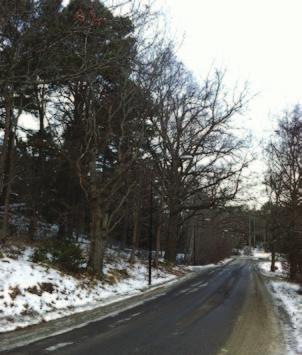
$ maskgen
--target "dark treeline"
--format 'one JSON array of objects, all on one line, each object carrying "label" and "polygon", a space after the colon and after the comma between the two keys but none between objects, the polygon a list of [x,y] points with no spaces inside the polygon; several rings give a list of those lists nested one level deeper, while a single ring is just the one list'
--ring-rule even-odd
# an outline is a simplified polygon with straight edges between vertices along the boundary
[{"label": "dark treeline", "polygon": [[[228,93],[223,86],[223,73],[216,72],[202,83],[197,83],[176,56],[172,44],[149,29],[153,17],[149,7],[140,8],[130,1],[121,9],[95,0],[72,0],[64,7],[61,0],[0,0],[0,103],[1,155],[0,164],[1,242],[5,243],[14,236],[15,209],[20,209],[27,224],[25,234],[34,240],[40,237],[40,224],[57,226],[56,233],[57,243],[87,236],[90,241],[89,258],[89,271],[101,277],[105,247],[109,241],[133,248],[133,260],[137,249],[147,246],[150,212],[153,216],[153,232],[154,248],[158,251],[164,249],[166,261],[175,262],[177,253],[185,243],[181,240],[193,219],[203,211],[222,208],[235,197],[238,191],[242,169],[247,165],[243,157],[244,139],[236,137],[233,121],[246,105],[246,91]],[[31,129],[33,122],[37,128]]]},{"label": "dark treeline", "polygon": [[301,207],[302,197],[302,113],[301,108],[298,104],[292,110],[285,112],[279,120],[278,126],[273,135],[270,142],[266,147],[267,163],[268,167],[266,177],[266,184],[270,199],[268,203],[263,207],[263,212],[267,219],[271,238],[272,262],[272,272],[275,268],[275,256],[276,252],[286,253],[289,265],[289,274],[292,281],[296,279],[302,283],[302,211]]}]

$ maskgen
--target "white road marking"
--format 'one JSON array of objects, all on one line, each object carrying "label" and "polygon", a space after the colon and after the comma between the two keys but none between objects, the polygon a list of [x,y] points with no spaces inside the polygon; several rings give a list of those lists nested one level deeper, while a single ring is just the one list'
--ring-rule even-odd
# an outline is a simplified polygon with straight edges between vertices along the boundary
[{"label": "white road marking", "polygon": [[199,291],[201,287],[202,288],[205,287],[209,284],[207,282],[205,283],[200,282],[198,283],[192,284],[192,286],[198,286],[196,287],[190,288],[178,291],[179,292],[175,293],[175,296],[177,296],[181,294],[188,294]]},{"label": "white road marking", "polygon": [[47,351],[51,352],[55,351],[60,348],[67,347],[65,346],[71,345],[74,343],[72,342],[68,342],[64,343],[59,343],[53,346],[51,346],[45,349]]},{"label": "white road marking", "polygon": [[200,288],[192,288],[194,289],[190,289],[187,293],[188,294],[193,293],[200,290],[198,289]]},{"label": "white road marking", "polygon": [[190,289],[183,289],[185,290],[181,290],[176,293],[175,292],[175,296],[179,296],[178,295],[187,293]]},{"label": "white road marking", "polygon": [[208,284],[208,282],[201,284],[200,287],[206,287]]},{"label": "white road marking", "polygon": [[201,282],[195,285],[199,287],[204,287],[208,285],[208,282]]},{"label": "white road marking", "polygon": [[204,284],[200,284],[199,287],[196,287],[191,289],[187,292],[188,294],[196,292],[200,290],[200,288],[206,287],[208,284],[209,283],[202,283]]},{"label": "white road marking", "polygon": [[117,325],[119,325],[128,321],[141,314],[141,312],[137,312],[139,313],[136,313],[127,318],[122,319],[118,320],[114,323],[110,325],[110,328],[114,328]]}]

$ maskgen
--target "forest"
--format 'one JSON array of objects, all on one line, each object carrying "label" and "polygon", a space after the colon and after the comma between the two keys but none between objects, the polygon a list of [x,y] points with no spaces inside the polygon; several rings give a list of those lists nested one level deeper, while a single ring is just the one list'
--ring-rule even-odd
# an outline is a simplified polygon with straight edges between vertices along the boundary
[{"label": "forest", "polygon": [[[101,279],[106,248],[131,249],[130,259],[134,262],[137,255],[152,252],[154,266],[158,265],[159,257],[164,255],[165,262],[175,264],[181,254],[187,263],[202,264],[218,261],[232,254],[232,249],[261,244],[274,253],[286,254],[291,279],[300,279],[302,271],[301,176],[302,113],[298,106],[280,118],[279,128],[275,131],[265,149],[267,172],[263,178],[269,202],[256,210],[238,197],[244,184],[243,177],[251,161],[248,134],[237,127],[244,126],[244,116],[250,97],[247,87],[231,89],[224,84],[225,71],[213,70],[204,81],[197,80],[178,58],[175,44],[155,22],[157,17],[151,7],[135,1],[109,3],[89,0],[72,0],[67,3],[61,0],[1,0],[0,35],[0,190],[1,246],[24,239],[37,246],[32,260],[45,262],[49,253],[53,255],[52,262],[68,271],[82,271],[83,257],[79,243],[89,241],[89,250],[86,271]],[[252,241],[251,217],[257,220],[258,232],[254,228]]]}]

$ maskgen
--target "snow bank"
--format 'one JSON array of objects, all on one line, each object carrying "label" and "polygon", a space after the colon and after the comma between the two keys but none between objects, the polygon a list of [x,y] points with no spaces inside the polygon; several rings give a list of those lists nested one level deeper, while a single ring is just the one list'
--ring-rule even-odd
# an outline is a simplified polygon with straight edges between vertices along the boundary
[{"label": "snow bank", "polygon": [[284,266],[284,262],[278,261],[275,262],[275,272],[272,272],[271,269],[271,261],[266,261],[268,262],[260,262],[259,261],[258,266],[262,272],[263,273],[268,276],[274,276],[285,277],[287,276],[287,272],[285,267]]},{"label": "snow bank", "polygon": [[287,262],[282,257],[278,256],[275,265],[277,268],[275,272],[271,272],[271,255],[260,250],[254,250],[254,256],[258,261],[258,266],[263,275],[270,277],[269,286],[272,295],[278,304],[286,313],[289,319],[289,325],[285,322],[283,323],[286,334],[286,339],[288,350],[287,355],[302,355],[302,296],[298,294],[299,286],[298,284],[291,283],[287,281],[287,268],[288,270]]},{"label": "snow bank", "polygon": [[187,270],[188,269],[191,271],[199,271],[208,269],[212,268],[216,268],[220,266],[224,265],[232,261],[235,258],[227,258],[220,261],[216,264],[198,265],[193,265],[187,266]]},{"label": "snow bank", "polygon": [[274,296],[278,302],[286,311],[290,319],[290,325],[286,328],[288,335],[288,354],[294,355],[302,354],[302,296],[298,294],[299,286],[295,284],[284,281],[273,281],[270,283],[272,288]]},{"label": "snow bank", "polygon": [[[109,252],[109,258],[104,268],[105,278],[104,282],[86,279],[80,279],[64,274],[59,271],[49,267],[36,264],[29,261],[29,257],[32,253],[31,249],[26,251],[16,259],[6,257],[0,260],[0,332],[5,332],[61,317],[100,306],[142,292],[147,286],[147,265],[140,261],[131,266],[124,256],[117,256],[115,252]],[[152,284],[157,285],[175,279],[186,271],[180,267],[175,267],[167,271],[163,269],[152,270]]]},{"label": "snow bank", "polygon": [[256,249],[258,248],[254,249],[253,250],[252,252],[254,257],[258,259],[270,259],[271,255],[271,253],[267,252],[266,252],[262,249]]}]

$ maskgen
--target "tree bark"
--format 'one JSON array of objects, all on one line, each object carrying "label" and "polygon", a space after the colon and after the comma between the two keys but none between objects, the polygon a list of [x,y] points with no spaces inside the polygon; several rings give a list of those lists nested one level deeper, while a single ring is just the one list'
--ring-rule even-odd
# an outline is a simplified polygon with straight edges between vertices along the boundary
[{"label": "tree bark", "polygon": [[6,118],[8,121],[8,132],[4,132],[6,136],[3,144],[7,147],[4,148],[5,152],[2,178],[2,199],[4,206],[4,210],[2,228],[1,238],[3,242],[7,238],[9,221],[9,210],[11,190],[13,177],[13,173],[15,145],[15,137],[16,133],[17,119],[13,117],[12,99],[9,97],[6,104]]},{"label": "tree bark", "polygon": [[134,213],[134,226],[132,238],[132,250],[130,258],[130,262],[133,263],[135,262],[135,257],[139,247],[140,233],[141,226],[140,219],[140,212],[137,207]]},{"label": "tree bark", "polygon": [[91,242],[90,251],[89,266],[92,273],[97,277],[101,279],[103,275],[103,263],[106,240],[107,235],[106,230],[107,225],[106,220],[106,215],[103,214],[101,208],[101,203],[97,184],[96,161],[96,155],[94,154],[91,162],[90,163],[90,213],[91,217],[90,230],[90,238]]},{"label": "tree bark", "polygon": [[176,262],[177,247],[178,227],[178,215],[173,209],[170,213],[169,222],[168,234],[167,235],[165,253],[165,260],[169,262],[174,263]]},{"label": "tree bark", "polygon": [[156,239],[156,249],[154,261],[154,267],[158,268],[159,264],[159,260],[160,246],[161,235],[162,225],[162,219],[160,216],[158,226],[157,225]]},{"label": "tree bark", "polygon": [[276,269],[275,268],[276,253],[275,250],[276,249],[275,246],[276,241],[274,238],[271,245],[271,272],[275,272]]}]

